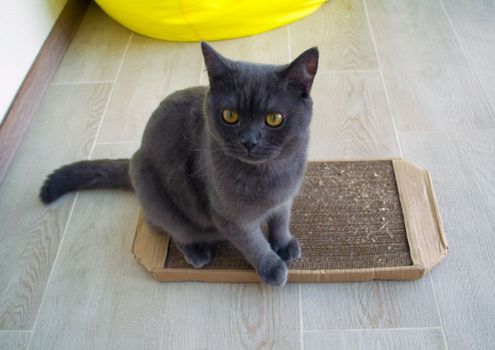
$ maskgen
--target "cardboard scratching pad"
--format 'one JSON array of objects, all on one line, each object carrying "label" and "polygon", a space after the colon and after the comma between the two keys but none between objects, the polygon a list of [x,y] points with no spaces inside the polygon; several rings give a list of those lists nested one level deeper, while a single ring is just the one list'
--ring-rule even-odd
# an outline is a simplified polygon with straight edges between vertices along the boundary
[{"label": "cardboard scratching pad", "polygon": [[[303,185],[293,204],[291,222],[291,233],[299,239],[302,250],[302,258],[289,263],[289,282],[327,282],[390,279],[406,280],[419,278],[428,272],[446,255],[448,250],[430,178],[428,172],[404,160],[378,160],[370,161],[309,162]],[[238,251],[228,242],[221,243],[214,249],[212,263],[200,269],[190,267],[175,246],[166,235],[154,232],[146,225],[140,212],[132,250],[137,260],[159,281],[251,282],[259,282],[259,277]]]}]

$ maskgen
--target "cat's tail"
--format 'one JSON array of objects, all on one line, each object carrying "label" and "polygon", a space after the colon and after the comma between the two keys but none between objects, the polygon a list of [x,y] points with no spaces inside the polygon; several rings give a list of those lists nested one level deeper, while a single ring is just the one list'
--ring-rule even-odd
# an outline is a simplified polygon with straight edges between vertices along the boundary
[{"label": "cat's tail", "polygon": [[133,190],[129,175],[129,159],[121,159],[115,160],[103,159],[101,160],[82,161],[63,166],[56,170],[47,177],[40,191],[39,196],[42,202],[48,204],[54,201],[64,194],[69,192],[86,189],[109,188],[116,188],[129,190]]}]

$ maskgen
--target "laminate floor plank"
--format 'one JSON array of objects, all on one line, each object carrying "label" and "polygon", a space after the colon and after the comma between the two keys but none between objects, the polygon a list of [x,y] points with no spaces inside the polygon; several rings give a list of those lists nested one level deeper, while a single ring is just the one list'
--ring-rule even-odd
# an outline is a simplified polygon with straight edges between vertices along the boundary
[{"label": "laminate floor plank", "polygon": [[314,112],[311,127],[311,132],[309,152],[309,160],[345,159],[393,158],[401,156],[400,148],[381,79],[378,72],[344,72],[342,73],[322,73],[317,76],[312,93],[314,101]]},{"label": "laminate floor plank", "polygon": [[20,331],[0,331],[0,350],[23,350],[27,349],[29,342],[30,337],[32,332]]},{"label": "laminate floor plank", "polygon": [[398,131],[464,130],[469,129],[486,129],[495,127],[495,121],[482,91],[444,12],[441,3],[437,0],[431,1],[427,0],[403,1],[384,0],[366,2],[386,85],[390,98],[391,105]]},{"label": "laminate floor plank", "polygon": [[495,256],[493,248],[495,244],[495,213],[495,187],[493,181],[495,170],[495,130],[485,130],[450,133],[400,133],[400,139],[403,146],[405,156],[410,160],[429,169],[432,176],[449,244],[450,252],[446,260],[431,271],[449,349],[487,349],[495,347],[495,334],[493,330],[493,319],[495,319],[495,304],[493,300],[494,281],[491,277],[495,268]]},{"label": "laminate floor plank", "polygon": [[145,126],[152,113],[163,99],[174,91],[198,85],[203,59],[200,47],[197,43],[175,43],[155,40],[134,34],[132,38],[106,112],[99,137],[97,142],[132,142],[140,140]]},{"label": "laminate floor plank", "polygon": [[480,0],[476,1],[460,0],[454,1],[443,1],[444,6],[466,55],[470,61],[473,69],[487,98],[492,110],[492,115],[495,110],[495,65],[492,58],[495,57],[495,3],[492,1]]},{"label": "laminate floor plank", "polygon": [[114,80],[128,41],[131,34],[130,31],[123,27],[105,14],[93,1],[89,7],[86,14],[61,63],[53,79],[53,83],[70,83],[92,81]]},{"label": "laminate floor plank", "polygon": [[303,329],[308,331],[331,330],[416,327],[439,327],[441,323],[436,308],[434,293],[431,283],[427,277],[416,281],[376,281],[356,283],[326,284],[315,284],[301,285],[303,314]]},{"label": "laminate floor plank", "polygon": [[367,330],[334,331],[318,332],[310,332],[304,333],[304,344],[306,349],[323,349],[346,350],[386,350],[384,349],[394,350],[398,349],[405,350],[434,350],[447,349],[441,330],[437,328],[426,329],[407,329]]},{"label": "laminate floor plank", "polygon": [[307,17],[293,23],[289,25],[291,44],[292,60],[301,52],[312,46],[318,46],[321,56],[319,64],[319,71],[338,70],[362,70],[377,69],[378,65],[366,18],[362,0],[333,0],[326,3],[317,11]]},{"label": "laminate floor plank", "polygon": [[70,212],[73,195],[67,195],[48,207],[43,205],[38,198],[38,194],[45,177],[56,168],[72,161],[85,159],[89,156],[110,90],[110,84],[53,86],[48,89],[28,131],[17,152],[7,175],[0,188],[0,267],[0,329],[13,330],[28,330],[32,329],[59,244]]}]

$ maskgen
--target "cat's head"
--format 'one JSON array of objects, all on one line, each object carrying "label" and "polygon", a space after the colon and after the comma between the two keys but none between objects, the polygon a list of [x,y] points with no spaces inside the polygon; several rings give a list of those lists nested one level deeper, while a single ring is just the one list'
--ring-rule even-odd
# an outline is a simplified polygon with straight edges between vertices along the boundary
[{"label": "cat's head", "polygon": [[210,88],[205,105],[206,119],[210,134],[228,155],[249,163],[255,163],[286,156],[299,147],[306,147],[312,113],[312,103],[310,92],[318,64],[318,48],[312,48],[304,52],[291,63],[283,66],[258,64],[230,60],[222,56],[206,43],[201,44],[210,83]]}]

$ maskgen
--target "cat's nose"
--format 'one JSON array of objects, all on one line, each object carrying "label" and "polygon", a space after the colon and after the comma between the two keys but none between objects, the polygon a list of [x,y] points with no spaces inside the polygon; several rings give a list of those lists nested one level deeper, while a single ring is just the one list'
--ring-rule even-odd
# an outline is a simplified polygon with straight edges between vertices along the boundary
[{"label": "cat's nose", "polygon": [[240,140],[240,143],[249,151],[253,149],[255,147],[258,142],[258,141],[254,132],[245,132],[242,136]]},{"label": "cat's nose", "polygon": [[255,147],[258,142],[255,140],[243,140],[241,142],[245,148],[249,151]]}]

